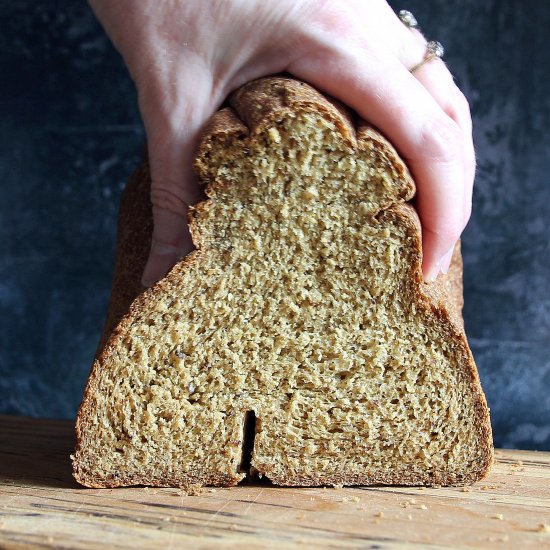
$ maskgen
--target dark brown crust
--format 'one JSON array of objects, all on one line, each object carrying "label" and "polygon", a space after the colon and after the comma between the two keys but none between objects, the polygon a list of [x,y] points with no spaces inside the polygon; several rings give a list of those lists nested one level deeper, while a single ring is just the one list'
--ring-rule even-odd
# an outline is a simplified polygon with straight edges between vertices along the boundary
[{"label": "dark brown crust", "polygon": [[293,117],[297,110],[309,107],[322,114],[335,123],[345,141],[355,146],[357,142],[352,112],[335,100],[330,100],[305,83],[290,78],[270,78],[258,80],[242,87],[233,93],[229,102],[239,118],[248,127],[252,133],[258,134],[273,121]]},{"label": "dark brown crust", "polygon": [[[99,479],[89,471],[85,462],[79,459],[84,433],[93,413],[100,372],[135,317],[147,311],[150,300],[157,293],[170,293],[182,273],[201,258],[200,239],[194,220],[197,213],[209,207],[209,200],[200,203],[190,214],[191,233],[198,249],[179,262],[166,277],[150,289],[142,291],[140,279],[148,252],[152,227],[149,196],[150,181],[147,166],[137,169],[130,180],[121,203],[119,233],[113,291],[103,338],[86,387],[76,423],[77,444],[73,464],[74,476],[80,483],[89,487],[110,487],[141,484],[162,486],[233,485],[239,481],[240,476],[196,476],[176,477],[158,472],[156,476],[128,477],[122,475],[116,479]],[[328,100],[306,84],[288,78],[274,77],[248,83],[230,97],[230,107],[216,113],[203,134],[195,166],[199,176],[210,186],[205,189],[208,196],[214,183],[209,181],[208,163],[209,151],[229,140],[251,138],[272,121],[291,116],[298,109],[310,109],[322,112],[327,118],[333,121],[344,139],[354,148],[375,150],[407,184],[401,200],[409,200],[414,193],[414,185],[403,162],[386,139],[366,124],[361,124],[355,133],[352,115],[343,107]],[[368,475],[351,477],[344,474],[329,478],[271,479],[282,485],[370,484],[375,483],[444,485],[472,483],[487,475],[493,460],[492,438],[488,408],[481,387],[476,367],[465,336],[461,317],[462,299],[462,266],[459,247],[455,250],[449,275],[439,277],[435,284],[422,283],[420,225],[413,208],[403,203],[392,207],[387,215],[395,215],[417,235],[415,255],[416,261],[410,279],[416,283],[418,303],[434,312],[448,331],[449,338],[454,341],[463,358],[464,374],[476,396],[476,423],[480,431],[480,462],[462,480],[447,471],[423,475],[404,471],[385,477]]]},{"label": "dark brown crust", "polygon": [[148,164],[144,163],[136,169],[130,178],[122,194],[120,203],[115,262],[113,276],[111,297],[106,320],[98,348],[99,356],[113,330],[124,315],[129,309],[132,302],[144,289],[141,283],[141,275],[145,266],[150,246],[153,227],[152,210],[150,199],[150,176]]}]

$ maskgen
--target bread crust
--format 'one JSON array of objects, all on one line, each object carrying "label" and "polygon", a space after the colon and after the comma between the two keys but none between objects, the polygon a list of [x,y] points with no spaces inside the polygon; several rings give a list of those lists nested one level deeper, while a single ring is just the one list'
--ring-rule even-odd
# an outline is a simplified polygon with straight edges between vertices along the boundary
[{"label": "bread crust", "polygon": [[[180,261],[166,277],[147,290],[141,286],[140,279],[149,251],[152,229],[149,170],[146,161],[132,175],[122,196],[112,293],[105,327],[79,410],[76,425],[77,442],[72,472],[78,482],[89,487],[110,487],[139,484],[188,487],[195,485],[235,485],[243,476],[239,474],[223,476],[188,475],[182,478],[166,472],[156,472],[154,476],[126,476],[122,473],[117,479],[104,480],[93,475],[82,457],[84,433],[95,408],[95,398],[102,366],[106,363],[133,320],[147,310],[156,293],[169,293],[176,287],[180,275],[201,259],[201,236],[195,221],[198,212],[210,208],[210,201],[206,200],[191,208],[189,215],[191,233],[197,249]],[[373,150],[406,182],[400,200],[405,201],[413,197],[415,188],[407,168],[393,147],[377,130],[362,121],[356,126],[352,113],[340,104],[323,96],[306,84],[284,77],[272,77],[254,81],[237,90],[229,99],[229,106],[215,114],[204,130],[195,165],[199,177],[206,185],[206,196],[214,194],[217,183],[211,180],[208,165],[209,151],[232,140],[252,140],[273,121],[290,116],[297,110],[309,109],[322,112],[324,116],[333,122],[344,140],[353,148]],[[448,472],[437,472],[420,480],[418,473],[396,472],[384,478],[376,477],[376,483],[446,485],[472,483],[486,476],[494,459],[489,412],[481,386],[476,366],[465,336],[462,318],[462,263],[459,244],[455,249],[449,274],[438,278],[435,283],[427,284],[422,281],[421,264],[422,259],[420,222],[412,206],[400,202],[381,214],[395,216],[416,235],[412,276],[417,283],[417,302],[435,313],[445,327],[449,338],[454,342],[462,357],[466,376],[475,395],[476,423],[480,431],[479,445],[481,457],[478,464],[464,478],[457,480]],[[369,484],[374,480],[370,475],[350,476],[343,473],[341,478],[303,477],[298,483],[286,478],[272,479],[268,467],[264,473],[279,485]]]}]

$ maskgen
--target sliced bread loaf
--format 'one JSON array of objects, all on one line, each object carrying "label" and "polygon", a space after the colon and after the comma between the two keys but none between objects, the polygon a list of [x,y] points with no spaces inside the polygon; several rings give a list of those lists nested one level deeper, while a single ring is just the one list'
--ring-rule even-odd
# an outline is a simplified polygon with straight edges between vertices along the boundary
[{"label": "sliced bread loaf", "polygon": [[94,363],[77,420],[77,447],[73,461],[75,479],[88,487],[110,487],[135,484],[176,486],[236,484],[251,470],[281,485],[374,484],[466,484],[484,477],[492,462],[492,441],[488,410],[461,321],[462,293],[460,252],[457,248],[449,275],[430,285],[422,282],[420,226],[414,209],[406,203],[416,190],[406,167],[390,144],[376,131],[306,84],[280,76],[249,83],[230,96],[230,106],[215,114],[204,134],[195,164],[209,198],[192,209],[189,222],[197,249],[176,265],[163,280],[142,293],[139,282],[151,237],[148,168],[143,165],[131,180],[123,198],[112,303],[103,340]]}]

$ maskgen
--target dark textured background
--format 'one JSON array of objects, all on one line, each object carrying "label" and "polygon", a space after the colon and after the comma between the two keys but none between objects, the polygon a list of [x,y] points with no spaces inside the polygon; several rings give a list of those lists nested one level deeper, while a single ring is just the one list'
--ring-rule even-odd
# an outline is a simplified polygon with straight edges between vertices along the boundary
[{"label": "dark textured background", "polygon": [[[135,102],[133,86],[120,59],[83,1],[5,0],[0,2],[0,311],[0,413],[54,417],[74,417],[101,328],[109,292],[118,199],[126,177],[138,162],[144,137]],[[446,60],[472,104],[478,159],[478,170],[473,218],[464,236],[467,329],[491,409],[497,445],[550,450],[550,252],[549,248],[550,192],[548,178],[550,110],[548,30],[550,26],[550,3],[545,0],[411,0],[391,3],[396,9],[407,8],[415,13],[428,37],[440,39],[447,48]]]}]

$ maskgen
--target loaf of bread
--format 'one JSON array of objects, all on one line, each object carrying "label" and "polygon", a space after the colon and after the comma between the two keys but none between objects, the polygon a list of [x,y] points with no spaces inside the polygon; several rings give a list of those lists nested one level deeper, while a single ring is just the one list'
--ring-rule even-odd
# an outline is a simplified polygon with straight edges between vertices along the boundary
[{"label": "loaf of bread", "polygon": [[215,114],[203,135],[195,165],[209,198],[191,210],[190,223],[196,249],[177,264],[165,278],[146,291],[139,284],[151,237],[148,167],[142,165],[131,179],[122,201],[113,295],[104,336],[87,385],[77,421],[77,447],[73,458],[74,478],[87,487],[233,485],[252,472],[276,484],[297,486],[355,484],[456,485],[472,483],[487,474],[493,454],[489,412],[461,321],[462,292],[460,251],[456,249],[450,273],[431,285],[422,282],[420,225],[414,209],[407,204],[416,189],[405,164],[382,135],[306,84],[287,78],[274,77],[251,82],[231,95],[228,106]]}]

